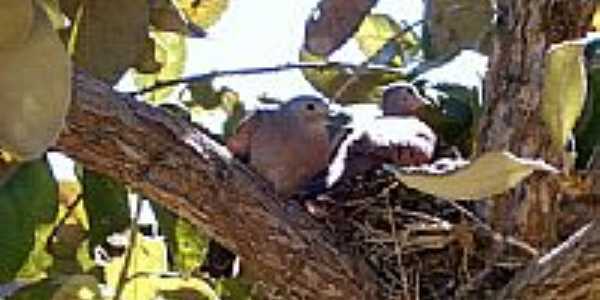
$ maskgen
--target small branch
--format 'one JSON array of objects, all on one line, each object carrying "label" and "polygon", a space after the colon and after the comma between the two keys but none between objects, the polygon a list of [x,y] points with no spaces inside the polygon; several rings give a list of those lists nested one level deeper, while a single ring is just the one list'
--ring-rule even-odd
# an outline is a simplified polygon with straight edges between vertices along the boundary
[{"label": "small branch", "polygon": [[125,286],[128,281],[128,271],[132,260],[134,248],[136,247],[137,243],[137,237],[139,230],[138,222],[141,214],[141,210],[142,204],[139,198],[137,200],[135,213],[134,218],[131,219],[129,242],[126,250],[124,262],[118,279],[114,300],[121,300],[122,294],[124,291]]},{"label": "small branch", "polygon": [[[343,94],[348,88],[358,80],[360,75],[367,70],[368,70],[368,66],[372,65],[381,55],[383,51],[389,47],[396,39],[400,38],[406,34],[414,29],[415,27],[420,25],[427,20],[421,19],[407,26],[386,40],[384,44],[372,55],[365,60],[360,66],[357,66],[357,72],[347,79],[338,89],[334,94],[332,98],[332,102],[336,102]],[[403,75],[408,74],[408,70],[403,70]]]},{"label": "small branch", "polygon": [[596,220],[582,227],[568,239],[561,244],[550,250],[547,254],[531,263],[528,267],[521,271],[497,294],[495,299],[594,299],[597,294],[597,280],[600,276],[600,259],[597,254],[600,250],[600,223]]},{"label": "small branch", "polygon": [[459,211],[473,222],[475,226],[483,230],[488,234],[489,234],[494,241],[500,243],[505,243],[509,245],[513,246],[522,250],[528,254],[532,257],[539,257],[539,251],[535,248],[527,243],[514,237],[510,236],[503,235],[493,230],[491,226],[485,223],[474,214],[470,211],[466,209],[455,201],[451,200],[446,200],[447,204],[448,203]]},{"label": "small branch", "polygon": [[186,83],[210,81],[215,78],[220,77],[251,75],[256,75],[294,70],[311,69],[328,69],[332,68],[343,69],[350,69],[354,71],[354,75],[347,79],[336,92],[332,100],[334,101],[353,83],[357,80],[360,75],[366,71],[396,73],[406,75],[409,71],[404,68],[396,68],[383,65],[375,65],[374,63],[377,58],[386,47],[396,39],[411,31],[417,26],[421,25],[426,20],[422,19],[407,26],[393,36],[387,39],[383,46],[378,49],[377,52],[370,57],[364,62],[359,65],[350,63],[340,62],[322,62],[288,63],[267,67],[256,67],[231,70],[217,70],[175,79],[162,81],[158,81],[152,86],[133,92],[127,93],[131,96],[136,96],[145,94],[163,88]]},{"label": "small branch", "polygon": [[67,220],[72,214],[78,205],[83,199],[83,194],[79,193],[74,201],[66,207],[66,211],[64,215],[59,221],[53,228],[51,233],[47,239],[46,241],[46,245],[45,246],[47,251],[50,249],[53,241],[57,236],[59,231],[64,224],[65,224]]},{"label": "small branch", "polygon": [[209,72],[171,80],[157,81],[154,85],[135,92],[130,92],[129,95],[133,96],[145,94],[159,89],[175,85],[187,83],[208,81],[218,77],[249,75],[255,75],[301,69],[327,69],[332,68],[358,70],[367,70],[394,73],[405,74],[406,70],[399,68],[395,68],[378,65],[359,65],[341,62],[318,62],[316,63],[289,63],[268,67],[257,67],[232,70],[218,70]]}]

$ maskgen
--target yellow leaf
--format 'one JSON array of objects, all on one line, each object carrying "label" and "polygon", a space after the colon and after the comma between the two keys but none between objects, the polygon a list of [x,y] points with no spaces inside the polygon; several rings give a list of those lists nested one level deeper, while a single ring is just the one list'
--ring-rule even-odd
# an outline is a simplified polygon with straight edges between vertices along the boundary
[{"label": "yellow leaf", "polygon": [[[145,237],[138,233],[136,237],[136,241],[135,246],[132,250],[130,263],[127,267],[127,278],[136,274],[143,273],[160,274],[167,271],[167,251],[165,243],[162,239]],[[125,255],[113,258],[104,268],[105,277],[108,286],[114,289],[117,287],[122,269],[124,267]],[[134,284],[130,281],[123,293],[123,299],[152,299],[157,291],[139,281]]]},{"label": "yellow leaf", "polygon": [[558,149],[562,149],[570,135],[573,128],[582,111],[586,97],[587,85],[586,69],[584,62],[584,51],[585,45],[582,43],[570,42],[566,42],[559,45],[553,46],[548,52],[545,58],[545,64],[544,85],[542,93],[542,117],[549,129],[553,143]]},{"label": "yellow leaf", "polygon": [[[219,299],[217,295],[207,283],[199,279],[194,278],[184,279],[177,277],[168,277],[164,276],[168,272],[167,253],[166,243],[161,238],[149,238],[138,234],[136,237],[136,245],[132,250],[131,262],[127,270],[127,274],[129,279],[124,287],[122,299],[138,300],[155,299],[161,291],[172,291],[182,289],[192,289],[197,291],[210,300],[215,300]],[[112,259],[104,269],[106,280],[109,287],[116,288],[124,262],[125,255]]]},{"label": "yellow leaf", "polygon": [[377,54],[391,38],[395,44],[395,54],[392,60],[396,66],[401,66],[403,62],[403,57],[398,54],[414,48],[417,44],[416,36],[409,32],[402,34],[402,30],[399,25],[394,22],[389,16],[380,14],[372,14],[374,15],[369,15],[364,19],[356,33],[355,37],[361,50],[367,57],[371,57]]},{"label": "yellow leaf", "polygon": [[179,9],[183,11],[185,15],[190,21],[204,29],[206,29],[216,23],[220,18],[225,10],[227,9],[229,2],[228,0],[204,0],[200,1],[196,0],[175,0],[174,2]]},{"label": "yellow leaf", "polygon": [[[459,200],[475,200],[502,193],[513,187],[536,170],[552,172],[557,172],[556,169],[542,161],[521,159],[508,152],[490,152],[483,155],[465,167],[462,167],[455,171],[443,174],[418,174],[406,171],[415,168],[399,168],[388,165],[387,169],[392,171],[402,183],[411,188],[446,199]],[[429,170],[436,170],[435,163]],[[420,171],[428,171],[427,169],[419,168]]]},{"label": "yellow leaf", "polygon": [[593,27],[595,31],[600,31],[600,5],[597,5],[596,8],[595,12],[592,19],[592,27]]},{"label": "yellow leaf", "polygon": [[[158,72],[149,74],[143,74],[133,71],[134,81],[137,87],[141,89],[152,86],[160,81],[171,80],[181,77],[185,66],[186,53],[185,38],[179,34],[168,32],[160,32],[154,31],[149,35],[154,39],[155,45],[155,56],[156,60],[162,66]],[[147,100],[155,104],[161,104],[173,91],[174,87],[165,87],[152,92],[145,95]]]},{"label": "yellow leaf", "polygon": [[63,29],[67,27],[66,25],[68,20],[62,12],[60,7],[59,0],[36,0],[38,4],[42,7],[48,16],[55,30]]},{"label": "yellow leaf", "polygon": [[[376,102],[380,100],[381,96],[381,92],[380,88],[390,83],[405,79],[405,76],[399,72],[394,72],[387,70],[350,70],[333,65],[324,68],[304,69],[302,71],[304,76],[314,88],[329,98],[333,99],[340,104],[350,104],[372,102]],[[300,53],[300,61],[312,63],[326,63],[327,59],[303,50]]]},{"label": "yellow leaf", "polygon": [[190,277],[186,279],[180,278],[158,278],[153,282],[160,291],[172,291],[186,289],[190,289],[196,291],[210,300],[218,300],[219,298],[215,291],[204,281],[197,278]]}]

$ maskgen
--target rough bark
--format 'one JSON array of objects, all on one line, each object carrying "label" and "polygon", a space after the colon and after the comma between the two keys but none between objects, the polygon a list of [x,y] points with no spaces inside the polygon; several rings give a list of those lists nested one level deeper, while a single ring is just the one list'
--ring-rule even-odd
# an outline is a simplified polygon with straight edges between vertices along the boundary
[{"label": "rough bark", "polygon": [[496,299],[536,299],[541,300],[560,299],[564,300],[575,299],[598,299],[600,292],[598,281],[600,277],[600,232],[600,222],[596,221],[583,227],[570,238],[547,254],[536,260],[527,268],[519,274],[497,295]]},{"label": "rough bark", "polygon": [[[490,58],[490,70],[486,79],[486,102],[488,106],[479,130],[480,151],[507,149],[519,156],[542,158],[558,167],[569,168],[563,160],[563,152],[550,150],[549,135],[540,117],[540,101],[543,82],[544,56],[549,46],[554,43],[583,36],[586,31],[596,3],[590,0],[540,0],[536,1],[518,0],[501,0],[497,2],[498,23],[493,52]],[[549,176],[540,175],[532,177],[508,194],[498,197],[492,206],[491,215],[494,222],[503,232],[521,236],[532,244],[546,249],[557,243],[556,225],[557,211],[561,196],[555,183]]]},{"label": "rough bark", "polygon": [[77,71],[73,79],[73,102],[67,121],[68,125],[58,140],[58,148],[88,168],[109,175],[129,185],[135,190],[162,204],[201,228],[242,257],[251,274],[257,279],[276,287],[289,299],[374,299],[375,288],[373,279],[361,262],[356,263],[330,246],[322,227],[294,202],[277,199],[269,187],[230,156],[228,151],[196,127],[181,119],[176,119],[163,111],[114,92],[106,84]]}]

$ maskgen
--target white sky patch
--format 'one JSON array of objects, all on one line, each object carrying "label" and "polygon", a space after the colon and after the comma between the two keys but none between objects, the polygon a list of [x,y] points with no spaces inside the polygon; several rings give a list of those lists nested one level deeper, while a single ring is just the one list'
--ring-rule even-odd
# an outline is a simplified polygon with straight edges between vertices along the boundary
[{"label": "white sky patch", "polygon": [[[204,39],[188,39],[189,60],[186,69],[186,74],[195,74],[218,70],[271,66],[297,62],[304,38],[304,24],[313,12],[319,1],[315,0],[296,1],[292,0],[281,0],[277,1],[233,1],[219,22],[208,30],[208,37]],[[218,87],[226,85],[240,93],[242,99],[250,110],[257,104],[256,97],[265,94],[271,97],[287,99],[299,94],[319,95],[304,78],[299,70],[288,71],[248,76],[236,76],[217,78],[214,83]],[[403,20],[411,24],[422,18],[423,3],[407,0],[381,0],[372,12],[389,14],[398,21]],[[365,59],[355,40],[351,39],[332,55],[332,60],[361,64]]]},{"label": "white sky patch", "polygon": [[215,110],[207,111],[200,114],[196,114],[192,113],[191,116],[193,122],[200,124],[211,132],[217,134],[223,134],[223,124],[227,119],[227,115],[224,111],[220,109]]},{"label": "white sky patch", "polygon": [[[299,51],[303,42],[304,30],[304,23],[318,2],[317,0],[292,1],[288,0],[280,1],[233,1],[219,22],[208,30],[208,37],[204,39],[188,39],[189,60],[186,69],[186,74],[194,74],[207,72],[215,70],[228,70],[279,65],[291,62],[298,62]],[[215,86],[228,86],[240,94],[241,98],[250,109],[257,104],[256,98],[261,95],[286,99],[298,94],[317,94],[298,69],[283,72],[269,73],[252,76],[232,76],[215,79]]]},{"label": "white sky patch", "polygon": [[488,62],[488,58],[485,56],[473,50],[463,50],[449,62],[437,68],[435,68],[419,76],[417,79],[425,79],[434,83],[450,83],[457,84],[469,87],[475,87],[481,91],[482,87],[482,81],[487,70]]},{"label": "white sky patch", "polygon": [[71,181],[77,181],[77,178],[75,174],[75,162],[63,154],[59,152],[48,152],[47,156],[53,173],[54,177],[60,180]]}]

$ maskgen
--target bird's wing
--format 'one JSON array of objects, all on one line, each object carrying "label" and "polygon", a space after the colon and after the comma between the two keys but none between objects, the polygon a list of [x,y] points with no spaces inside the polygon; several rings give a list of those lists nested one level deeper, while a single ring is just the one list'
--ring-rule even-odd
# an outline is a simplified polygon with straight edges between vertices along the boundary
[{"label": "bird's wing", "polygon": [[249,162],[251,145],[251,140],[258,127],[261,122],[261,120],[264,116],[259,112],[255,112],[247,117],[242,121],[240,123],[234,134],[228,138],[226,143],[227,147],[232,154],[239,159],[245,162]]}]

